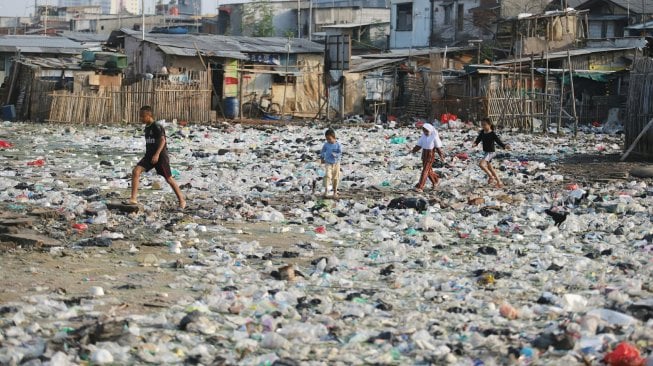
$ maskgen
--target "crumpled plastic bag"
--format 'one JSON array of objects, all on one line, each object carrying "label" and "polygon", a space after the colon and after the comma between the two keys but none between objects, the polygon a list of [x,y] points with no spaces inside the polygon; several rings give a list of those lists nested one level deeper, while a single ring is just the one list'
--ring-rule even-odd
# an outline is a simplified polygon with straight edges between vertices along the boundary
[{"label": "crumpled plastic bag", "polygon": [[45,166],[45,160],[42,159],[38,159],[27,163],[28,166],[42,167]]},{"label": "crumpled plastic bag", "polygon": [[622,342],[611,352],[607,354],[604,358],[604,362],[608,365],[613,366],[643,366],[645,360],[641,357],[640,352],[636,347],[626,342]]}]

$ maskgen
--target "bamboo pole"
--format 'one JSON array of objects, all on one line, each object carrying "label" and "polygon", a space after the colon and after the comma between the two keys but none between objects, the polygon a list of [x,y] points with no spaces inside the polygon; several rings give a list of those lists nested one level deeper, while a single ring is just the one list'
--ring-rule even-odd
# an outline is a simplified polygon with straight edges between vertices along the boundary
[{"label": "bamboo pole", "polygon": [[567,51],[567,57],[569,69],[570,81],[571,92],[572,100],[572,105],[574,121],[574,139],[577,135],[578,129],[578,118],[576,110],[576,103],[574,86],[573,75],[573,68],[571,62],[570,53],[568,49]]},{"label": "bamboo pole", "polygon": [[[531,96],[530,100],[532,101],[534,97],[535,76],[534,73],[534,56],[535,55],[531,54],[531,60],[530,64],[531,72],[531,86],[530,90],[531,92],[530,96]],[[530,115],[531,133],[534,133],[534,128],[535,124],[533,123],[534,113],[533,104],[531,104],[530,109]]]},{"label": "bamboo pole", "polygon": [[563,67],[560,88],[559,109],[558,119],[557,117],[557,123],[556,134],[560,135],[561,129],[562,116],[563,108],[564,86],[565,67],[564,69]]}]

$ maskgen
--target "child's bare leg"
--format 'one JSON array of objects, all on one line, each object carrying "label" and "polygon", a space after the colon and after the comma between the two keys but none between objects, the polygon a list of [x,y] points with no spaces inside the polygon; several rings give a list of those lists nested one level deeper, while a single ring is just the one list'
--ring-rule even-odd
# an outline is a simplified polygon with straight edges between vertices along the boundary
[{"label": "child's bare leg", "polygon": [[494,179],[493,175],[492,174],[488,168],[489,163],[485,160],[481,160],[479,163],[480,168],[485,172],[488,177],[488,185],[490,182],[491,184]]},{"label": "child's bare leg", "polygon": [[144,170],[144,168],[138,165],[133,168],[132,173],[132,180],[131,195],[129,201],[130,203],[135,204],[138,202],[137,199],[138,190],[140,177],[142,173]]},{"label": "child's bare leg", "polygon": [[336,197],[338,196],[338,180],[336,179],[334,179],[332,183],[333,191],[333,196]]},{"label": "child's bare leg", "polygon": [[180,189],[176,182],[172,176],[171,176],[167,178],[166,179],[167,183],[170,185],[176,195],[179,202],[179,207],[183,210],[186,206],[186,202]]},{"label": "child's bare leg", "polygon": [[494,168],[491,163],[488,163],[488,168],[491,173],[493,178],[495,181],[497,185],[497,187],[502,187],[503,185],[503,184]]}]

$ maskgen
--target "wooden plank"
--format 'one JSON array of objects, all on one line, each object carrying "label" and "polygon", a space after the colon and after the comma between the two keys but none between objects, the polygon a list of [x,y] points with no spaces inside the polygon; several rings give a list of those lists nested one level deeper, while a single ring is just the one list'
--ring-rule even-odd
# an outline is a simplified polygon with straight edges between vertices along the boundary
[{"label": "wooden plank", "polygon": [[60,246],[63,244],[58,240],[41,235],[42,234],[27,232],[22,233],[0,234],[0,241],[12,242],[22,246],[26,246],[31,248],[52,247],[56,246]]},{"label": "wooden plank", "polygon": [[126,204],[121,202],[115,201],[110,201],[106,203],[107,208],[110,209],[118,210],[122,212],[128,213],[132,213],[139,212],[140,208],[142,207],[138,204]]},{"label": "wooden plank", "polygon": [[639,142],[642,137],[646,134],[653,124],[653,119],[651,119],[648,123],[642,130],[637,137],[633,142],[628,149],[622,156],[619,161],[624,161],[630,154]]}]

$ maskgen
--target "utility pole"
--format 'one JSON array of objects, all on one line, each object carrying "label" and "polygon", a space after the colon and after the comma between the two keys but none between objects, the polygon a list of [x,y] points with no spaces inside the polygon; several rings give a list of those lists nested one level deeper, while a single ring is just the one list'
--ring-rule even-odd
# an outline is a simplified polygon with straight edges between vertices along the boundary
[{"label": "utility pole", "polygon": [[142,34],[142,40],[144,43],[145,39],[145,11],[144,13],[145,7],[145,0],[141,0],[141,8],[142,22],[141,26]]},{"label": "utility pole", "polygon": [[47,31],[48,13],[48,0],[46,0],[45,3],[45,12],[44,29],[44,35],[48,36],[47,35]]},{"label": "utility pole", "polygon": [[145,0],[141,0],[141,22],[142,40],[140,44],[141,52],[140,58],[141,66],[141,73],[144,74],[145,72],[145,61],[144,57],[145,51],[145,11],[144,13],[145,7]]},{"label": "utility pole", "polygon": [[313,14],[312,5],[312,0],[309,0],[309,22],[308,37],[310,42],[312,39],[312,18]]},{"label": "utility pole", "polygon": [[297,35],[298,33],[298,38],[301,38],[301,0],[297,0],[297,20],[298,30]]}]

